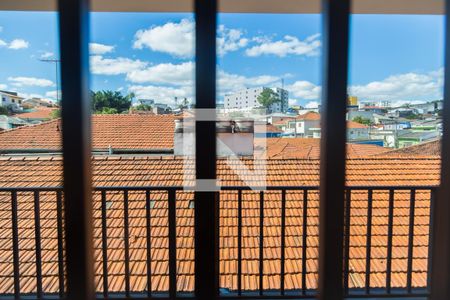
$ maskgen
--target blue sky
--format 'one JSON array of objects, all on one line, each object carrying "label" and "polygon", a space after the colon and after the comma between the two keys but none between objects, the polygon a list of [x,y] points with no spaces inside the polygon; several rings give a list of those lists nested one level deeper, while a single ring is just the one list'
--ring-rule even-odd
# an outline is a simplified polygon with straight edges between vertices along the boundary
[{"label": "blue sky", "polygon": [[[193,99],[193,33],[194,27],[193,14],[130,13],[95,13],[91,15],[92,39],[91,53],[92,88],[118,90],[124,93],[134,92],[140,98],[152,98],[159,102],[171,103],[175,97]],[[320,100],[321,54],[321,15],[235,14],[220,14],[218,36],[218,101],[227,93],[243,88],[262,85],[281,86],[281,79],[290,93],[291,102],[314,107]],[[354,15],[351,20],[350,71],[349,93],[363,100],[389,100],[398,103],[432,100],[442,97],[443,65],[443,16]],[[54,98],[56,94],[55,72],[53,64],[41,62],[40,58],[58,58],[57,18],[55,13],[0,12],[0,88],[17,91],[25,96],[38,96]]]}]

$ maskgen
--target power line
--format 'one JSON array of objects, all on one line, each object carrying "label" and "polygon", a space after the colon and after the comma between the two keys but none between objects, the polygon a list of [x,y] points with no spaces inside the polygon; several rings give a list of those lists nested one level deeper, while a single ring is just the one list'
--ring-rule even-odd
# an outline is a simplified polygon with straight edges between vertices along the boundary
[{"label": "power line", "polygon": [[59,59],[40,59],[41,62],[54,63],[55,65],[55,72],[56,90],[56,100],[58,104],[60,99],[59,94],[59,76],[58,71],[59,67],[58,64],[62,61]]}]

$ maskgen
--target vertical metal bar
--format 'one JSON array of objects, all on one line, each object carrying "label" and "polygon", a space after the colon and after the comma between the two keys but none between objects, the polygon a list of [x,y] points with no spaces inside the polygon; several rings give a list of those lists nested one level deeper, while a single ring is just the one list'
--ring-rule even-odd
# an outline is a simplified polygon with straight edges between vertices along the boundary
[{"label": "vertical metal bar", "polygon": [[263,287],[264,265],[264,192],[260,190],[259,216],[259,295],[262,295],[264,287]]},{"label": "vertical metal bar", "polygon": [[63,222],[62,193],[59,189],[56,193],[57,205],[57,236],[58,244],[58,274],[59,294],[59,298],[63,298],[65,293],[64,264],[64,241],[63,243],[64,237]]},{"label": "vertical metal bar", "polygon": [[102,255],[103,261],[102,259],[103,271],[103,295],[106,299],[108,296],[108,255],[107,232],[107,228],[106,195],[106,191],[102,189],[101,194],[101,212],[102,220],[101,224],[102,228]]},{"label": "vertical metal bar", "polygon": [[88,50],[89,36],[89,0],[58,0],[61,65],[62,111],[62,131],[64,188],[66,236],[67,300],[75,300],[94,299],[94,294],[92,227],[91,161],[90,114],[89,79],[89,54]]},{"label": "vertical metal bar", "polygon": [[281,264],[280,268],[281,270],[280,278],[280,283],[281,295],[285,295],[285,246],[286,224],[286,190],[283,189],[281,192],[281,246]]},{"label": "vertical metal bar", "polygon": [[407,273],[407,292],[411,294],[412,284],[413,261],[414,234],[414,224],[415,202],[415,197],[416,191],[412,188],[410,195],[410,202],[409,219],[409,223],[408,246],[408,250]]},{"label": "vertical metal bar", "polygon": [[36,290],[37,298],[40,299],[42,298],[42,261],[41,248],[40,217],[40,196],[39,191],[34,191],[34,214],[35,236],[35,252],[36,274]]},{"label": "vertical metal bar", "polygon": [[303,190],[303,200],[302,213],[303,211],[302,218],[302,252],[302,294],[305,295],[307,287],[306,286],[307,263],[307,241],[308,233],[307,228],[308,224],[307,220],[308,200],[308,190],[304,189],[306,190]]},{"label": "vertical metal bar", "polygon": [[173,188],[168,191],[168,213],[169,233],[169,237],[168,235],[169,241],[169,295],[170,299],[175,299],[177,290],[177,279],[176,281],[177,271],[176,269],[177,265],[177,260],[176,237],[176,192]]},{"label": "vertical metal bar", "polygon": [[345,250],[344,257],[344,295],[348,295],[349,289],[349,272],[350,250],[350,239],[351,205],[351,189],[346,189],[345,206],[345,223],[344,246],[344,252]]},{"label": "vertical metal bar", "polygon": [[146,196],[146,253],[147,257],[146,258],[147,280],[147,297],[151,297],[152,289],[151,279],[152,274],[151,265],[151,217],[150,196],[150,192],[148,189],[145,194]]},{"label": "vertical metal bar", "polygon": [[389,198],[388,219],[388,223],[387,246],[387,252],[386,275],[386,288],[387,294],[391,294],[391,285],[392,263],[392,250],[393,230],[394,208],[394,190],[390,188],[389,193]]},{"label": "vertical metal bar", "polygon": [[238,285],[238,295],[241,296],[242,292],[242,190],[238,190],[238,263],[238,277],[237,281]]},{"label": "vertical metal bar", "polygon": [[324,118],[322,120],[320,192],[319,251],[319,298],[323,300],[343,298],[343,239],[344,205],[346,124],[345,118],[346,110],[348,63],[349,24],[350,0],[322,0],[323,22],[323,52],[323,88],[322,101]]},{"label": "vertical metal bar", "polygon": [[436,197],[436,190],[431,188],[430,193],[430,200],[429,215],[430,213],[429,220],[429,226],[428,249],[427,270],[427,291],[431,293],[431,284],[432,264],[432,259],[433,251],[434,239],[433,232],[434,232],[433,225],[433,220],[434,204]]},{"label": "vertical metal bar", "polygon": [[125,277],[125,294],[128,298],[130,294],[130,270],[129,263],[130,259],[129,252],[129,212],[128,195],[128,191],[124,189],[123,193],[124,199],[124,255]]},{"label": "vertical metal bar", "polygon": [[[197,298],[212,300],[218,298],[219,288],[219,194],[215,191],[195,191],[195,293]],[[196,31],[195,41],[196,51],[196,66],[195,70],[196,82],[196,109],[215,109],[216,105],[216,41],[217,19],[217,0],[194,0],[195,11]],[[216,180],[216,126],[214,121],[196,121],[195,154],[196,180]],[[215,113],[211,111],[210,117],[214,117]]]},{"label": "vertical metal bar", "polygon": [[20,281],[19,258],[19,250],[18,227],[18,220],[17,197],[17,192],[12,190],[11,195],[11,201],[12,223],[12,232],[13,254],[13,262],[14,284],[14,299],[20,299]]},{"label": "vertical metal bar", "polygon": [[373,205],[372,201],[373,195],[373,190],[369,189],[368,192],[368,206],[367,211],[366,244],[366,262],[365,283],[365,290],[366,294],[370,294],[370,286],[371,264],[371,251],[372,229],[372,209]]},{"label": "vertical metal bar", "polygon": [[441,148],[441,167],[440,186],[437,193],[434,205],[434,211],[429,212],[433,215],[433,243],[432,247],[433,253],[432,267],[431,282],[431,300],[445,300],[450,299],[450,238],[450,201],[448,201],[450,193],[450,0],[445,0],[445,47],[444,89],[443,122],[443,132]]}]

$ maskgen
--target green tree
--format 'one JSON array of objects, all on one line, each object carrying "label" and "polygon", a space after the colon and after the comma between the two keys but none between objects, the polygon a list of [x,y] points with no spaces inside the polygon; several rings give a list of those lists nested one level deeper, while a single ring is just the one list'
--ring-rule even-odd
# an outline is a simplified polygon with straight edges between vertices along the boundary
[{"label": "green tree", "polygon": [[50,113],[51,119],[56,119],[61,117],[61,110],[59,109],[55,109],[57,110],[54,110]]},{"label": "green tree", "polygon": [[92,100],[92,109],[94,113],[100,113],[107,114],[116,113],[120,113],[128,111],[131,105],[132,99],[136,96],[132,93],[125,96],[120,93],[121,92],[115,91],[98,91],[96,92],[91,92]]},{"label": "green tree", "polygon": [[150,111],[152,110],[152,106],[150,105],[144,104],[140,104],[136,106],[133,108],[137,111]]},{"label": "green tree", "polygon": [[371,125],[371,123],[372,123],[370,119],[361,117],[362,116],[355,116],[357,117],[353,118],[353,121],[361,124],[367,125]]},{"label": "green tree", "polygon": [[119,111],[115,108],[107,107],[103,107],[102,110],[95,112],[98,114],[117,114],[118,112]]},{"label": "green tree", "polygon": [[270,106],[275,103],[279,102],[282,100],[277,96],[279,95],[272,90],[273,89],[268,88],[264,88],[261,94],[257,97],[257,101],[265,108],[270,112],[271,111]]},{"label": "green tree", "polygon": [[9,111],[6,107],[0,106],[0,115],[9,115]]}]

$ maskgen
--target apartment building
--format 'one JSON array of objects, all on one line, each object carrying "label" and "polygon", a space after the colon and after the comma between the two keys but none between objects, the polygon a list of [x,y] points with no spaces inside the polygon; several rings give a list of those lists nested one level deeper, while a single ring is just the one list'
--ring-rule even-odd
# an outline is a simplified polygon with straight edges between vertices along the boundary
[{"label": "apartment building", "polygon": [[[253,88],[249,88],[235,92],[224,97],[224,108],[232,110],[237,109],[235,110],[249,109],[261,107],[261,105],[258,101],[258,97],[267,87],[257,87]],[[286,112],[288,108],[288,104],[289,94],[287,90],[280,88],[270,88],[277,94],[281,101],[273,104],[269,108],[270,112],[273,113]]]}]

